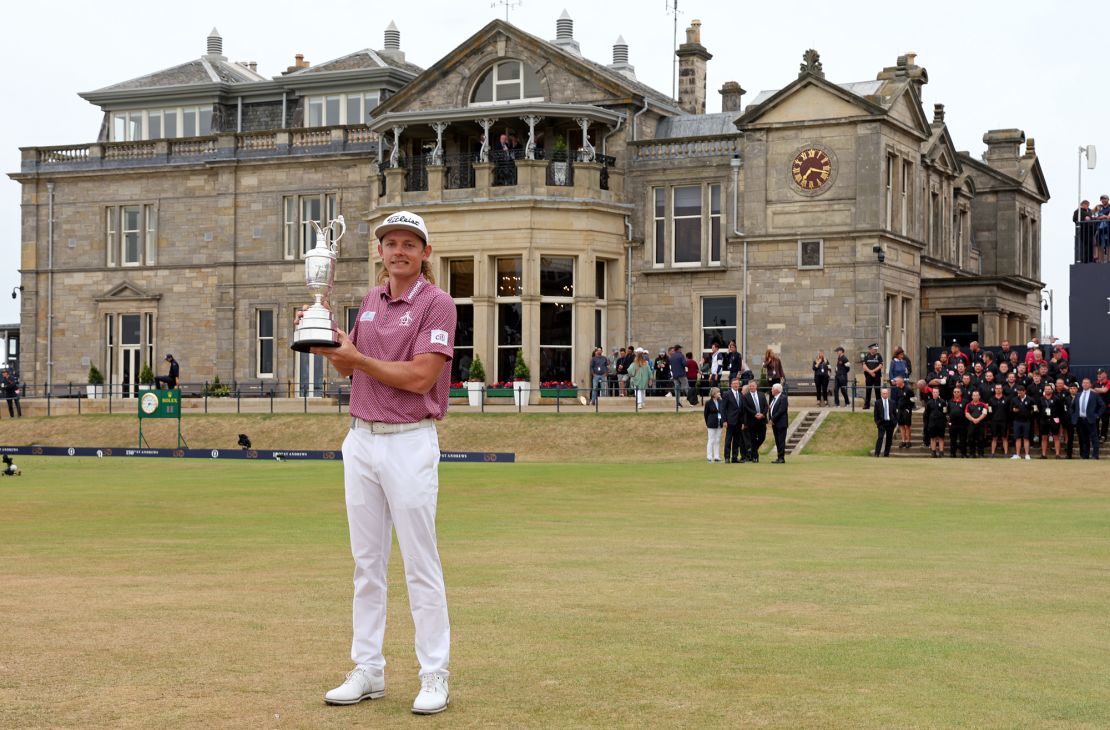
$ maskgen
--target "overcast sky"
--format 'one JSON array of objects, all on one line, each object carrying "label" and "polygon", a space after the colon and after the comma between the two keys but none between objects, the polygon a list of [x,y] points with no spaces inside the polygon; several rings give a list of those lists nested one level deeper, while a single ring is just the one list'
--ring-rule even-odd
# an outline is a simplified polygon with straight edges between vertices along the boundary
[{"label": "overcast sky", "polygon": [[[702,44],[715,56],[708,64],[708,112],[721,111],[718,90],[725,81],[738,80],[752,100],[760,90],[779,88],[796,78],[803,51],[817,48],[829,81],[867,81],[905,52],[914,51],[931,78],[923,93],[926,113],[931,119],[933,103],[946,104],[946,120],[957,148],[978,157],[984,151],[983,132],[992,129],[1019,127],[1034,139],[1053,199],[1043,208],[1042,278],[1055,294],[1055,333],[1067,339],[1068,267],[1072,253],[1071,214],[1077,203],[1077,147],[1094,143],[1106,161],[1095,171],[1083,170],[1083,197],[1094,199],[1110,187],[1110,93],[1099,87],[1108,59],[1097,25],[1097,5],[1045,1],[896,3],[871,1],[764,3],[679,0],[679,38],[692,18],[702,20]],[[224,38],[224,53],[233,61],[257,61],[264,76],[279,75],[299,52],[315,64],[367,47],[382,48],[384,27],[395,20],[408,61],[428,67],[506,9],[487,0],[431,0],[392,4],[343,0],[240,2],[197,0],[182,5],[111,8],[93,2],[40,2],[5,5],[2,46],[8,60],[8,103],[1,122],[3,172],[18,172],[21,146],[48,146],[94,142],[101,120],[100,110],[77,96],[77,92],[96,89],[200,57],[214,25]],[[526,0],[509,9],[510,22],[547,40],[555,37],[555,20],[565,6],[573,19],[575,36],[587,58],[610,64],[613,40],[623,34],[639,79],[668,94],[671,90],[673,25],[664,0],[613,0],[603,3],[568,0],[565,5]],[[18,304],[8,294],[19,281],[20,185],[6,178],[0,186],[0,248],[9,264],[0,269],[0,322],[18,322]]]}]

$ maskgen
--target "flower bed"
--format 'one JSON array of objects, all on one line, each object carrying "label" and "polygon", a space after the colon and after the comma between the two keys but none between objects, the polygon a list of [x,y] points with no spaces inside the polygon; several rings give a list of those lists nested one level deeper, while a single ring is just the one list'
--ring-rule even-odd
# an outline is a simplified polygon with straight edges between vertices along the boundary
[{"label": "flower bed", "polygon": [[550,398],[575,398],[579,395],[576,384],[572,382],[560,381],[546,381],[540,383],[540,393],[541,397]]}]

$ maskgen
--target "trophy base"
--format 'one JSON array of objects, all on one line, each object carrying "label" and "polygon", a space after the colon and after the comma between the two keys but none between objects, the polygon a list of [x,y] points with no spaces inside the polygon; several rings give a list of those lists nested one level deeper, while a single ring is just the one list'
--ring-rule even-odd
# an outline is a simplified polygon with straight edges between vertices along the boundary
[{"label": "trophy base", "polygon": [[292,343],[291,349],[298,352],[308,352],[312,347],[331,348],[339,347],[339,343],[329,340],[303,340]]}]

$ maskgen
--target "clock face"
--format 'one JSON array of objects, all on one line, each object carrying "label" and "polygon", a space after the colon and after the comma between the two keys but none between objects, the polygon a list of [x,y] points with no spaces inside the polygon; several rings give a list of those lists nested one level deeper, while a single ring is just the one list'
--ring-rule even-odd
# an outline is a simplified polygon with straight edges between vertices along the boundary
[{"label": "clock face", "polygon": [[147,392],[141,397],[140,406],[145,414],[152,414],[157,410],[159,403],[159,398],[155,393]]},{"label": "clock face", "polygon": [[791,171],[792,178],[795,184],[804,190],[812,191],[820,188],[829,182],[832,172],[832,161],[827,153],[821,149],[807,148],[798,153],[792,162]]}]

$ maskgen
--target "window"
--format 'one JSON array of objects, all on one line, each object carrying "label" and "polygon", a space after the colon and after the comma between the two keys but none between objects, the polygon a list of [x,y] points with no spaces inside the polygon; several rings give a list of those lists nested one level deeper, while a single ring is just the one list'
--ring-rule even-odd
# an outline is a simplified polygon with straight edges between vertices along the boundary
[{"label": "window", "polygon": [[494,104],[524,101],[543,101],[543,95],[538,72],[534,67],[516,60],[509,60],[497,63],[481,77],[471,97],[471,104]]},{"label": "window", "polygon": [[103,370],[106,374],[109,385],[112,381],[114,357],[116,351],[115,342],[115,314],[105,314],[105,338],[106,348],[105,352],[106,356],[105,363]]},{"label": "window", "polygon": [[120,111],[112,113],[112,122],[110,128],[110,137],[112,142],[123,142],[209,135],[213,133],[212,126],[213,112],[211,107],[198,106],[161,109]]},{"label": "window", "polygon": [[819,269],[823,268],[823,240],[800,240],[798,246],[798,269]]},{"label": "window", "polygon": [[457,317],[455,340],[455,352],[452,362],[452,382],[467,380],[474,352],[474,309],[473,305],[474,285],[474,259],[460,259],[448,261],[448,292],[455,301]]},{"label": "window", "polygon": [[697,186],[673,187],[673,263],[678,264],[700,263],[701,258],[701,187]]},{"label": "window", "polygon": [[308,97],[306,104],[306,127],[312,127],[364,124],[368,122],[371,112],[379,102],[379,92],[352,93]]},{"label": "window", "polygon": [[894,295],[888,295],[885,297],[884,318],[884,335],[885,335],[883,352],[892,353],[893,337]]},{"label": "window", "polygon": [[516,351],[522,346],[522,307],[521,303],[522,261],[521,257],[508,257],[496,259],[497,285],[496,293],[497,307],[497,366],[495,380],[499,382],[512,379]]},{"label": "window", "polygon": [[717,343],[722,349],[727,349],[728,343],[736,340],[737,308],[735,296],[725,297],[704,297],[701,301],[701,310],[702,348],[703,352],[709,352],[713,343]]},{"label": "window", "polygon": [[909,219],[909,204],[908,190],[909,192],[912,176],[912,170],[911,163],[904,161],[902,167],[902,174],[900,192],[900,232],[904,235],[909,235],[910,226]]},{"label": "window", "polygon": [[154,264],[157,250],[157,216],[156,207],[152,205],[129,205],[127,206],[112,206],[106,209],[105,226],[106,266],[113,267],[119,265],[130,267]]},{"label": "window", "polygon": [[539,377],[541,381],[570,381],[573,377],[573,331],[574,257],[540,256],[540,366]]},{"label": "window", "polygon": [[334,192],[297,196],[288,196],[283,199],[283,252],[286,259],[298,258],[315,247],[315,230],[312,225],[312,221],[316,221],[323,225],[337,217],[337,200]]},{"label": "window", "polygon": [[666,263],[666,246],[665,223],[666,219],[665,192],[665,188],[654,188],[654,216],[655,226],[654,230],[655,240],[655,245],[654,250],[655,254],[654,261],[655,265],[661,266]]},{"label": "window", "polygon": [[150,366],[153,371],[155,368],[155,359],[154,355],[155,351],[154,334],[155,334],[154,319],[153,313],[144,313],[145,345],[145,363]]},{"label": "window", "polygon": [[346,307],[345,314],[346,332],[349,334],[354,332],[357,325],[357,320],[359,309],[359,307]]},{"label": "window", "polygon": [[275,350],[274,333],[274,309],[258,309],[257,314],[257,342],[256,365],[256,376],[260,378],[274,378],[274,354]]},{"label": "window", "polygon": [[886,220],[886,230],[893,230],[894,185],[893,184],[894,179],[895,159],[894,155],[888,155],[886,169],[886,186],[885,190],[886,196],[886,208],[885,212]]},{"label": "window", "polygon": [[[655,242],[653,264],[658,267],[669,265],[679,267],[720,264],[722,252],[721,188],[718,183],[669,188],[669,197],[666,188],[655,188],[653,192],[654,200]],[[669,212],[666,207],[668,196],[670,203]]]},{"label": "window", "polygon": [[607,263],[604,261],[599,260],[595,262],[595,295],[598,300],[606,300],[606,295]]},{"label": "window", "polygon": [[901,333],[902,335],[900,344],[904,347],[908,346],[910,339],[911,326],[910,319],[910,306],[911,300],[908,298],[901,298]]}]

